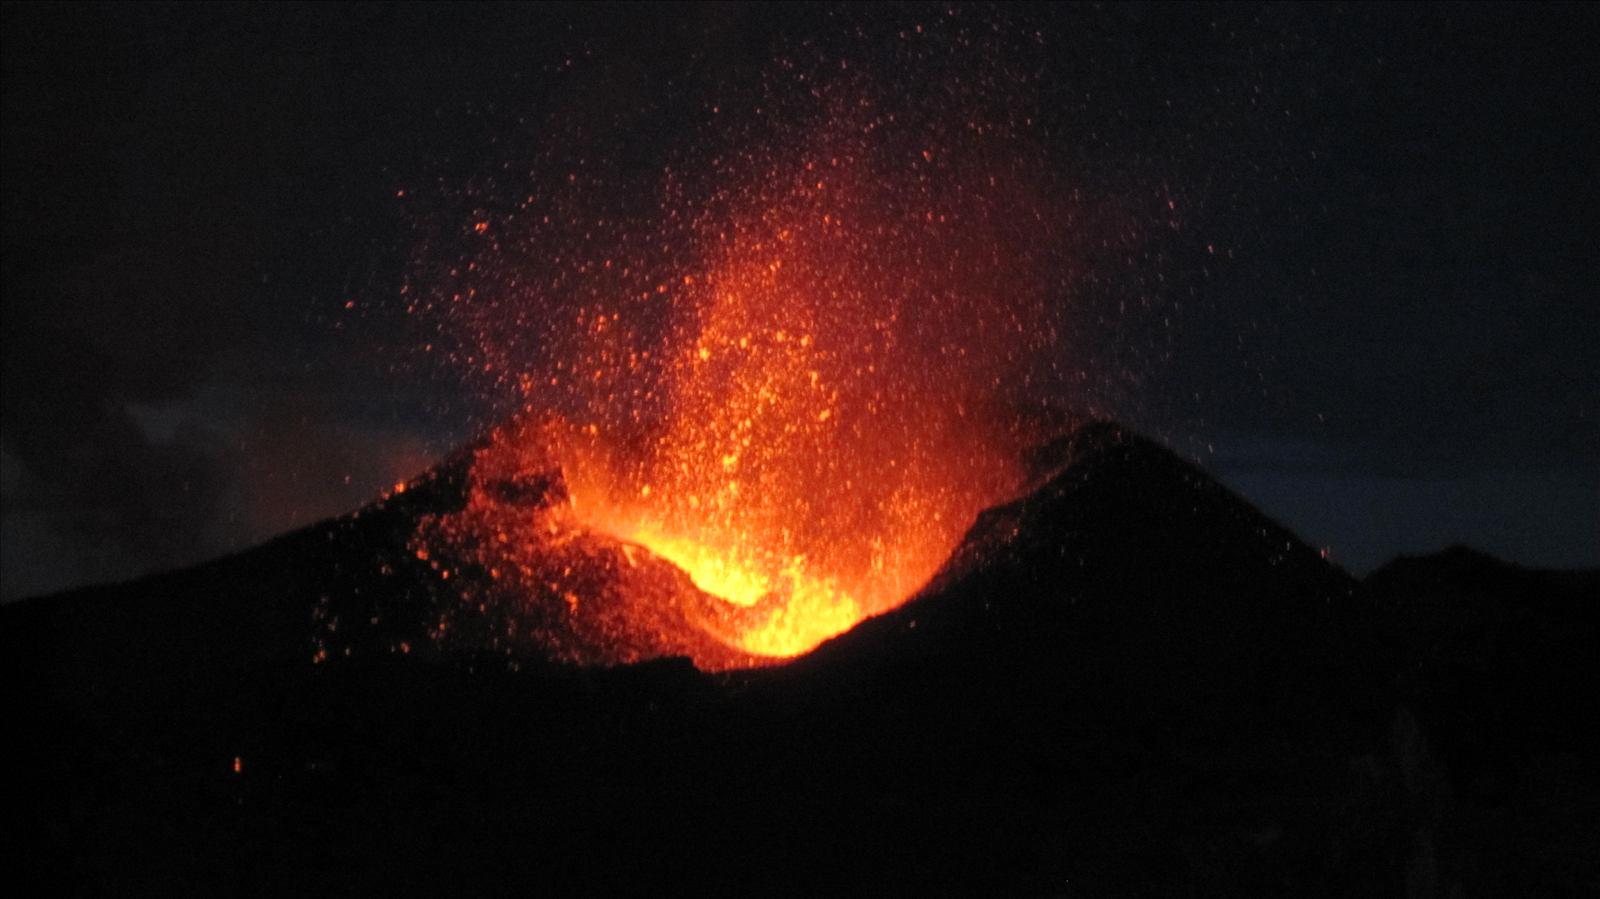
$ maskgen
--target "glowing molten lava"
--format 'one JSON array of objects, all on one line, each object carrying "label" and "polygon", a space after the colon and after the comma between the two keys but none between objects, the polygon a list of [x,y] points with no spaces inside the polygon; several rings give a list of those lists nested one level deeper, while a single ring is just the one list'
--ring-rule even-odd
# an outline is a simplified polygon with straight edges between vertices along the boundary
[{"label": "glowing molten lava", "polygon": [[[945,266],[930,271],[927,263],[980,251],[991,264],[1001,252],[950,223],[949,208],[909,215],[838,160],[824,169],[806,168],[761,213],[723,230],[707,270],[680,278],[671,292],[679,310],[657,389],[667,411],[659,422],[645,422],[641,453],[620,458],[592,442],[566,466],[575,512],[589,526],[644,546],[687,571],[699,588],[734,605],[763,610],[731,639],[740,648],[760,655],[792,656],[903,600],[943,562],[977,512],[1014,485],[1012,439],[1003,424],[968,407],[998,375],[975,360],[1003,353],[1005,340],[1027,341],[1003,286]],[[921,259],[904,257],[909,242]]]},{"label": "glowing molten lava", "polygon": [[[494,511],[489,497],[473,517],[444,528],[458,543],[472,542],[474,563],[496,574],[498,595],[563,598],[553,612],[505,629],[538,634],[568,657],[590,658],[551,630],[583,628],[587,616],[608,615],[593,640],[630,649],[600,656],[614,661],[667,653],[689,654],[704,668],[796,655],[911,596],[947,558],[977,513],[1016,487],[1021,446],[1018,407],[1058,338],[1051,284],[1044,276],[1053,220],[1002,131],[964,120],[955,134],[924,128],[895,131],[895,117],[861,103],[827,106],[827,119],[772,153],[747,153],[712,167],[708,186],[670,178],[662,198],[663,224],[614,236],[596,253],[587,230],[572,263],[542,286],[527,284],[527,265],[509,254],[473,265],[495,274],[495,305],[453,304],[453,320],[474,323],[479,348],[471,363],[519,387],[524,415],[556,427],[497,431],[495,442],[549,441],[554,461],[530,449],[530,465],[560,468],[560,511]],[[635,599],[615,599],[634,611],[601,610],[576,583],[572,561],[541,549],[578,533],[620,541],[623,555],[601,567],[640,578],[635,545],[685,571],[706,602],[669,591],[645,612]],[[698,649],[693,638],[664,634],[681,625],[742,656],[726,657]],[[523,347],[515,323],[543,322],[540,339]],[[477,285],[451,298],[491,293]],[[537,221],[562,221],[536,206]],[[560,241],[535,237],[546,253]]]}]

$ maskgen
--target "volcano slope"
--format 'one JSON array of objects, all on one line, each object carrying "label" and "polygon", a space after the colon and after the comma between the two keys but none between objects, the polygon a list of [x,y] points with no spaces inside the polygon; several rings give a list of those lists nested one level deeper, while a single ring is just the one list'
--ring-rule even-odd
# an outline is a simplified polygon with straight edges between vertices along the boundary
[{"label": "volcano slope", "polygon": [[[617,579],[630,550],[595,534],[580,560],[596,625],[564,624],[554,599],[529,599],[535,641],[512,644],[479,582],[415,551],[418,531],[483,497],[533,510],[560,497],[551,477],[475,484],[469,452],[361,512],[186,571],[23,602],[0,611],[14,758],[9,767],[11,849],[41,881],[81,891],[290,892],[529,890],[549,892],[702,889],[795,893],[851,891],[1011,892],[1225,890],[1383,893],[1515,886],[1574,892],[1593,882],[1594,746],[1581,737],[1581,702],[1531,704],[1547,677],[1571,685],[1594,673],[1592,579],[1473,581],[1483,596],[1458,613],[1427,559],[1357,583],[1191,465],[1116,425],[1090,422],[1039,453],[1032,490],[982,515],[944,568],[909,602],[784,665],[704,674],[682,657],[718,652],[692,623],[704,598],[677,570],[662,571],[645,597]],[[1510,618],[1519,642],[1475,653]],[[593,665],[600,646],[634,664]],[[1529,729],[1529,706],[1551,716]],[[1500,710],[1486,731],[1474,715]],[[628,604],[649,604],[647,626]]]}]

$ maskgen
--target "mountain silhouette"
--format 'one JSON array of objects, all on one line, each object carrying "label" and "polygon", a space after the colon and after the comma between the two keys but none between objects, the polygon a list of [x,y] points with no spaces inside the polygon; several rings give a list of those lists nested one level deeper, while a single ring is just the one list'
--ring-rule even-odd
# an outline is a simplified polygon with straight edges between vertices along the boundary
[{"label": "mountain silhouette", "polygon": [[416,549],[419,532],[477,498],[489,514],[525,514],[562,498],[559,469],[484,474],[471,447],[364,510],[189,570],[25,601],[0,610],[13,737],[14,847],[42,881],[85,892],[545,891],[1038,892],[1579,892],[1597,882],[1595,748],[1583,722],[1594,710],[1595,573],[1532,573],[1463,551],[1392,564],[1359,583],[1193,465],[1113,422],[1086,422],[1033,456],[1033,477],[1020,498],[982,513],[943,568],[909,601],[780,666],[745,668],[729,654],[708,674],[686,660],[726,651],[704,630],[705,596],[669,564],[600,534],[579,535],[552,560],[580,570],[588,625],[565,624],[557,596],[529,598],[516,623],[536,639],[506,642],[504,613],[468,602],[483,578]]}]

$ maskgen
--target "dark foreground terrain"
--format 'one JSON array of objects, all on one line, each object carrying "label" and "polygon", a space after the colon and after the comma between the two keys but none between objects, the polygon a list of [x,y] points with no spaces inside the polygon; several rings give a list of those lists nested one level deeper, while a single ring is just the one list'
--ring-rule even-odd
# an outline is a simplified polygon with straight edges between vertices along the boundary
[{"label": "dark foreground terrain", "polygon": [[1529,572],[1464,550],[1396,562],[1357,583],[1191,465],[1112,425],[1089,424],[1042,455],[1038,490],[981,518],[949,564],[915,600],[782,667],[710,676],[674,659],[613,668],[554,666],[531,655],[441,647],[427,632],[455,599],[406,545],[421,516],[461,503],[463,472],[449,463],[400,497],[233,557],[182,572],[16,604],[0,612],[9,747],[6,807],[11,878],[65,892],[212,894],[651,891],[1037,893],[1593,894],[1600,886],[1600,573]]}]

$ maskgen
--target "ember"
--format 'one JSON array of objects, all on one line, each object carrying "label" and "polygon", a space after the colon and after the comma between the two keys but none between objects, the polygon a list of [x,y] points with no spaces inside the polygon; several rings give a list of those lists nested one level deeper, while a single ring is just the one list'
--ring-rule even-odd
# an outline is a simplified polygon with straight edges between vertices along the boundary
[{"label": "ember", "polygon": [[[976,514],[1017,487],[1029,389],[1058,372],[1061,218],[1018,123],[944,111],[890,112],[852,81],[846,89],[813,91],[816,108],[700,168],[667,172],[656,225],[613,232],[615,222],[600,221],[570,250],[535,196],[518,213],[536,222],[522,255],[497,241],[467,267],[473,279],[449,297],[447,323],[470,334],[470,367],[515,388],[526,425],[495,430],[493,452],[480,454],[474,509],[438,523],[430,534],[492,575],[478,606],[548,606],[532,620],[516,613],[493,628],[502,643],[514,632],[566,646],[568,657],[615,662],[685,650],[703,667],[724,667],[795,655],[907,599],[942,564]],[[683,620],[721,645],[715,654],[639,635],[637,601],[598,638],[628,650],[578,649],[547,636],[598,612],[593,579],[576,585],[568,551],[596,534],[644,551],[682,570],[712,605],[671,592]],[[554,274],[534,259],[540,249],[561,260]],[[564,546],[554,573],[551,546]],[[620,563],[633,569],[635,548]]]}]

